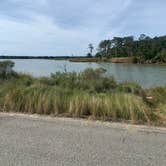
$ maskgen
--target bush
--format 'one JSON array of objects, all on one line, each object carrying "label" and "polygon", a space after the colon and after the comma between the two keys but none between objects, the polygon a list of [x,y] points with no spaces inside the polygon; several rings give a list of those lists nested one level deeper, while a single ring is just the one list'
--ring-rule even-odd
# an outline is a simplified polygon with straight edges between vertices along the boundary
[{"label": "bush", "polygon": [[155,106],[159,105],[160,104],[166,104],[166,87],[154,87],[156,88],[152,88],[145,91],[145,96],[146,100],[145,98],[146,102],[147,102],[152,105]]},{"label": "bush", "polygon": [[1,61],[0,64],[0,79],[8,79],[12,77],[16,76],[16,74],[13,70],[14,64],[14,62],[7,60],[9,61]]},{"label": "bush", "polygon": [[134,56],[133,59],[133,63],[139,63],[139,61],[140,61],[138,56]]},{"label": "bush", "polygon": [[131,93],[139,95],[142,95],[143,93],[143,89],[141,88],[142,87],[137,84],[138,83],[131,82],[127,82],[119,84],[119,86],[117,86],[117,90],[121,92]]}]

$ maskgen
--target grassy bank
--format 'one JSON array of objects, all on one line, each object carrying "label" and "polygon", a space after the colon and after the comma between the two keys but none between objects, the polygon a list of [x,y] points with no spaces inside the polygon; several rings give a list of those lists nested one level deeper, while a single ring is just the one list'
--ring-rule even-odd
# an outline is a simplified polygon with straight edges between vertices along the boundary
[{"label": "grassy bank", "polygon": [[95,57],[81,57],[83,58],[79,57],[80,58],[74,57],[76,58],[69,58],[69,61],[74,62],[104,62],[119,63],[135,63],[134,60],[134,58],[130,57],[121,57],[111,58],[101,57],[103,58]]},{"label": "grassy bank", "polygon": [[111,59],[104,58],[94,57],[74,57],[67,59],[71,62],[111,62]]},{"label": "grassy bank", "polygon": [[57,73],[53,74],[49,77],[44,77],[36,78],[26,74],[20,74],[16,73],[11,70],[11,73],[0,74],[0,111],[5,112],[13,111],[15,112],[45,114],[48,115],[74,117],[96,119],[114,121],[126,121],[130,123],[147,123],[155,125],[166,125],[166,87],[161,87],[145,90],[135,83],[124,83],[120,84],[115,81],[113,77],[105,77],[103,69],[87,69],[80,73]]},{"label": "grassy bank", "polygon": [[[161,64],[165,65],[166,63],[164,62],[148,60],[142,61],[137,57],[115,57],[109,58],[103,57],[99,58],[101,57],[75,57],[71,58],[67,58],[63,60],[69,60],[71,62],[94,62],[101,63],[99,62],[118,63],[131,63],[135,64],[133,63],[138,64]],[[58,60],[60,60],[59,58]]]},{"label": "grassy bank", "polygon": [[134,60],[134,58],[132,57],[118,57],[114,58],[111,58],[111,62],[114,63],[135,63]]}]

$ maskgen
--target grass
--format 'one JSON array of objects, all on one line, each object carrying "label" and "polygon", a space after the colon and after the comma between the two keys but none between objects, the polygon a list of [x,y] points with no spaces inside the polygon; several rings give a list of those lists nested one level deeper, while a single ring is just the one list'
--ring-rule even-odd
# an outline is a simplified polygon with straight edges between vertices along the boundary
[{"label": "grass", "polygon": [[75,96],[70,100],[70,104],[69,111],[73,116],[80,117],[90,116],[92,119],[113,120],[130,120],[134,123],[135,122],[144,121],[148,122],[149,121],[148,116],[148,112],[145,112],[148,110],[146,106],[141,99],[141,98],[130,94],[118,93],[112,93],[114,94],[102,95],[97,95],[79,94]]},{"label": "grass", "polygon": [[27,87],[16,87],[7,90],[9,90],[3,98],[3,102],[1,104],[1,110],[6,112],[10,111],[26,113],[49,114],[56,115],[54,116],[66,114],[71,117],[78,117],[85,118],[90,117],[91,119],[114,120],[128,120],[133,122],[131,123],[142,122],[150,122],[149,111],[150,111],[141,98],[141,97],[131,94],[122,93],[102,94],[89,94],[85,92],[70,92],[59,90],[54,87],[47,87],[42,85],[38,86],[33,86]]},{"label": "grass", "polygon": [[86,69],[85,71],[78,73],[67,73],[69,72],[51,74],[51,77],[45,77],[35,78],[27,74],[16,74],[10,77],[0,78],[0,111],[7,112],[13,111],[32,114],[36,113],[41,114],[57,116],[63,116],[84,118],[97,119],[111,121],[126,121],[130,123],[137,123],[141,124],[146,123],[156,125],[162,125],[166,126],[166,87],[158,87],[146,90],[142,89],[137,83],[122,83],[120,84],[115,81],[113,77],[104,77],[104,69]]}]

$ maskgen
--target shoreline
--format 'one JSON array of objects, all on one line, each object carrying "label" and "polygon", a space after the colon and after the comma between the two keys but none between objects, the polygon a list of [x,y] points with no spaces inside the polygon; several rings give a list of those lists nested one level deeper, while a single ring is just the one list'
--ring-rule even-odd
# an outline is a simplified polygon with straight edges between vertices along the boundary
[{"label": "shoreline", "polygon": [[94,62],[101,63],[99,62],[114,63],[128,64],[147,64],[166,65],[166,63],[160,62],[151,63],[147,62],[141,63],[136,63],[134,62],[134,58],[133,57],[129,58],[131,57],[118,57],[107,59],[109,58],[101,58],[103,59],[94,57],[90,58],[84,57],[82,58],[73,58],[63,59],[65,60],[69,60],[71,62]]},{"label": "shoreline", "polygon": [[36,57],[28,56],[30,57],[18,56],[0,56],[0,60],[13,60],[20,59],[24,60],[28,59],[43,60],[54,60],[61,61],[66,60],[70,62],[82,62],[99,63],[103,62],[108,63],[113,63],[130,64],[145,64],[149,65],[147,64],[160,65],[166,65],[166,63],[162,62],[157,62],[151,63],[153,62],[146,61],[142,63],[134,62],[134,57],[120,57],[106,58],[90,57],[91,58],[87,57],[82,57],[84,56],[78,57],[80,56],[76,57],[47,57],[43,56],[45,57]]}]

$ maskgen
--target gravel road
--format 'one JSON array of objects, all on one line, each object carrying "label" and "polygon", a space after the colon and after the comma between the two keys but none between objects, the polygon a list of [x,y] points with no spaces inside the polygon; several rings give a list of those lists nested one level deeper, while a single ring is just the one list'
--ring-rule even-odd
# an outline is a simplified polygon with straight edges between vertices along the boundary
[{"label": "gravel road", "polygon": [[0,113],[0,166],[166,166],[166,129],[142,126],[138,126],[115,123],[109,123],[95,122],[84,120],[76,120],[64,118],[55,118],[38,116],[34,115],[32,116],[28,115]]}]

